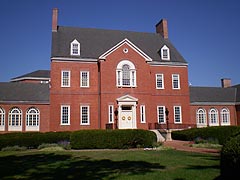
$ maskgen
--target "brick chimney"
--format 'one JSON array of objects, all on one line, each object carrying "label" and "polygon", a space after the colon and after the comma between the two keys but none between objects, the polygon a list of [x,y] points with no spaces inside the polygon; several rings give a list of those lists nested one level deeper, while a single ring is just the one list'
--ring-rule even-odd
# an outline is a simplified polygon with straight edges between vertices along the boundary
[{"label": "brick chimney", "polygon": [[222,88],[232,87],[231,86],[231,79],[229,78],[223,78],[222,80],[221,78],[221,82]]},{"label": "brick chimney", "polygon": [[156,23],[156,33],[162,34],[161,35],[164,39],[168,39],[168,29],[167,20],[166,19],[162,19],[157,25]]},{"label": "brick chimney", "polygon": [[58,26],[58,9],[56,8],[54,8],[52,12],[52,32],[57,32]]}]

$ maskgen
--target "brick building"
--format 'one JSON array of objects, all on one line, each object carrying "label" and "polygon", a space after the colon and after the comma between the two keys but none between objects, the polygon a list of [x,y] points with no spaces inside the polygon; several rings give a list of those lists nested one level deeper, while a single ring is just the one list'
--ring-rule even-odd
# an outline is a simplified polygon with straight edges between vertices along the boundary
[{"label": "brick building", "polygon": [[38,71],[14,78],[8,83],[0,83],[0,131],[4,132],[13,131],[69,131],[84,129],[164,129],[168,128],[177,129],[196,127],[227,125],[237,125],[239,117],[237,109],[239,100],[237,92],[239,86],[222,88],[200,87],[189,87],[188,80],[188,64],[169,40],[167,22],[164,18],[156,26],[156,33],[151,33],[111,30],[57,26],[58,10],[53,8],[52,32],[51,71]]}]

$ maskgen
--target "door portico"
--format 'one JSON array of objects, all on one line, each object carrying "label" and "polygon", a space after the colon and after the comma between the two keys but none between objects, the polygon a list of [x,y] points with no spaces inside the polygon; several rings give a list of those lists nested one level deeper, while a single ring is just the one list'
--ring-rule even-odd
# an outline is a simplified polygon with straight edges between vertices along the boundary
[{"label": "door portico", "polygon": [[117,99],[118,105],[118,128],[121,129],[135,129],[137,128],[136,117],[136,108],[138,99],[133,97],[129,95],[125,95]]}]

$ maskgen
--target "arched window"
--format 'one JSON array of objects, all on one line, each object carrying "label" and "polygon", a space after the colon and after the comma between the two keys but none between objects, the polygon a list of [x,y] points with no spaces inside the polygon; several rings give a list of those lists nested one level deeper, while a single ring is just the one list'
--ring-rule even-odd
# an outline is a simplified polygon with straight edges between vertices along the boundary
[{"label": "arched window", "polygon": [[215,108],[211,108],[209,112],[209,125],[211,126],[215,126],[219,125],[218,122],[218,112]]},{"label": "arched window", "polygon": [[40,114],[38,109],[37,109],[33,107],[31,108],[29,108],[26,115],[27,119],[26,124],[26,126],[39,126],[39,114]]},{"label": "arched window", "polygon": [[197,125],[202,126],[206,126],[206,113],[205,109],[201,108],[197,110]]},{"label": "arched window", "polygon": [[230,125],[230,113],[228,109],[227,108],[223,108],[221,111],[221,125]]},{"label": "arched window", "polygon": [[9,113],[9,130],[12,131],[17,131],[22,130],[22,112],[19,108],[15,107],[11,109]]},{"label": "arched window", "polygon": [[5,113],[4,109],[0,108],[0,131],[4,131],[5,130],[4,126],[5,128]]},{"label": "arched window", "polygon": [[133,63],[127,60],[123,60],[117,65],[116,74],[116,85],[119,87],[136,87],[136,71],[135,67]]}]

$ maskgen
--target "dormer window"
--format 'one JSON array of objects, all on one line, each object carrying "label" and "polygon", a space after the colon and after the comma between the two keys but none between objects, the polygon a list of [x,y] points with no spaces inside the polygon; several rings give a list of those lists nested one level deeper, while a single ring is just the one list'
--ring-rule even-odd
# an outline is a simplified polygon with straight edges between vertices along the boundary
[{"label": "dormer window", "polygon": [[161,56],[162,60],[170,60],[170,53],[169,49],[165,44],[161,49]]},{"label": "dormer window", "polygon": [[76,56],[80,56],[80,44],[75,38],[75,40],[71,42],[71,55]]}]

